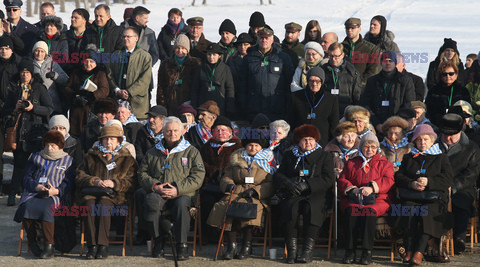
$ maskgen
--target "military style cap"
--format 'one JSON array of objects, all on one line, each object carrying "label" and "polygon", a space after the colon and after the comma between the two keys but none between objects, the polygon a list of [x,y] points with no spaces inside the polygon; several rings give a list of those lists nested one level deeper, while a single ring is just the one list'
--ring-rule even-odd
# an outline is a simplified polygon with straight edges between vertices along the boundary
[{"label": "military style cap", "polygon": [[275,33],[274,32],[273,30],[266,27],[261,30],[259,30],[257,35],[259,36],[266,35],[271,36]]},{"label": "military style cap", "polygon": [[203,27],[204,18],[202,17],[192,17],[187,20],[187,24],[190,26],[195,26],[202,25]]},{"label": "military style cap", "polygon": [[296,31],[300,31],[302,30],[302,26],[294,22],[290,22],[290,23],[285,24],[285,28],[286,30],[290,29],[294,29]]},{"label": "military style cap", "polygon": [[354,17],[347,19],[345,22],[345,26],[354,25],[361,26],[361,20],[359,18],[355,18]]},{"label": "military style cap", "polygon": [[14,7],[18,7],[20,8],[23,4],[24,3],[20,0],[4,0],[3,2],[6,8]]}]

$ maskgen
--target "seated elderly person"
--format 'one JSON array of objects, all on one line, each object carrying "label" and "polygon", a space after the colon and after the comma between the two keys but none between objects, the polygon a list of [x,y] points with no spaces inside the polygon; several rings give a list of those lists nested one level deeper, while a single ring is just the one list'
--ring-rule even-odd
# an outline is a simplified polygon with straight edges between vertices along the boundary
[{"label": "seated elderly person", "polygon": [[145,206],[144,217],[147,222],[150,233],[155,239],[155,243],[152,253],[154,257],[160,257],[162,253],[163,234],[160,225],[163,210],[170,210],[173,220],[173,231],[175,235],[178,256],[178,260],[184,260],[188,259],[188,253],[187,238],[190,222],[189,208],[191,205],[191,198],[202,185],[205,174],[205,169],[199,151],[183,138],[182,134],[183,130],[183,123],[176,117],[171,116],[164,119],[163,130],[164,138],[157,143],[155,147],[148,150],[141,164],[138,172],[140,185],[147,193],[145,201]]},{"label": "seated elderly person", "polygon": [[[23,222],[23,226],[27,234],[28,244],[31,252],[37,257],[44,259],[50,258],[54,256],[54,225],[53,206],[62,204],[73,186],[75,173],[75,169],[73,165],[73,158],[63,151],[65,143],[63,135],[56,131],[49,131],[43,138],[44,149],[31,155],[27,163],[26,172],[23,182],[24,191],[14,218],[15,222]],[[37,244],[37,231],[35,225],[36,220],[41,222],[44,241],[44,247],[42,251]]]},{"label": "seated elderly person", "polygon": [[[423,124],[416,127],[412,139],[415,145],[412,149],[409,154],[405,155],[399,170],[395,174],[395,183],[398,188],[400,199],[403,205],[414,207],[426,206],[427,213],[422,216],[412,213],[407,217],[402,217],[407,221],[403,224],[405,228],[404,239],[405,252],[401,255],[404,263],[409,263],[412,265],[420,265],[429,240],[432,238],[439,239],[450,228],[447,210],[449,187],[451,187],[453,182],[453,172],[447,155],[442,153],[439,147],[435,142],[437,135],[428,124]],[[423,197],[426,193],[433,197],[427,198]],[[425,192],[423,195],[417,192]]]},{"label": "seated elderly person", "polygon": [[177,117],[181,118],[182,116],[185,117],[187,126],[187,131],[191,129],[190,128],[197,125],[195,119],[197,116],[197,111],[191,105],[187,104],[182,104],[177,108],[176,115]]},{"label": "seated elderly person", "polygon": [[65,146],[63,149],[67,154],[73,157],[74,161],[74,166],[77,166],[82,163],[84,158],[84,154],[79,140],[69,134],[70,126],[69,120],[63,115],[55,115],[50,118],[49,123],[49,129],[58,131],[64,136],[65,140]]},{"label": "seated elderly person", "polygon": [[475,190],[476,181],[479,175],[479,171],[480,151],[478,145],[469,139],[463,131],[464,120],[460,115],[452,113],[448,113],[442,117],[440,124],[440,130],[441,134],[438,142],[442,151],[448,156],[453,172],[452,199],[452,205],[454,220],[453,236],[455,239],[454,250],[456,254],[462,253],[465,249],[465,242],[469,218],[475,216],[475,209],[473,202],[476,197],[476,188]]},{"label": "seated elderly person", "polygon": [[337,179],[338,179],[343,170],[345,164],[348,160],[352,159],[358,155],[358,148],[360,141],[358,137],[356,132],[356,128],[354,123],[349,121],[345,121],[336,126],[335,132],[336,138],[331,140],[327,145],[324,150],[333,154],[334,160],[334,170]]},{"label": "seated elderly person", "polygon": [[119,99],[118,101],[117,99],[118,105],[117,113],[115,117],[115,118],[119,120],[123,125],[126,125],[133,122],[138,122],[138,120],[134,114],[132,113],[131,106],[129,102],[125,100]]},{"label": "seated elderly person", "polygon": [[196,125],[190,130],[185,134],[185,139],[193,146],[199,150],[208,140],[212,138],[212,132],[211,128],[213,124],[216,119],[220,114],[220,109],[215,101],[209,100],[204,103],[198,107],[198,124]]},{"label": "seated elderly person", "polygon": [[407,126],[404,131],[405,131],[405,136],[410,143],[413,135],[414,130],[417,125],[416,115],[416,111],[411,108],[400,108],[396,115],[397,116],[403,119],[407,122]]},{"label": "seated elderly person", "polygon": [[158,105],[150,108],[151,109],[147,112],[148,118],[146,124],[139,128],[136,135],[135,144],[135,148],[137,157],[137,162],[140,164],[148,150],[156,145],[163,137],[162,131],[164,119],[167,117],[167,111],[165,107],[160,105]]},{"label": "seated elderly person", "polygon": [[355,105],[350,105],[352,106],[347,106],[344,113],[345,115],[345,119],[354,123],[357,129],[357,134],[359,138],[361,138],[368,132],[376,132],[370,122],[370,112],[365,108],[361,106]]},{"label": "seated elderly person", "polygon": [[292,144],[291,140],[289,137],[290,125],[286,121],[282,120],[277,120],[270,123],[269,126],[270,134],[269,149],[273,151],[274,155],[274,161],[277,169],[278,168],[287,150],[291,148]]},{"label": "seated elderly person", "polygon": [[372,255],[373,243],[376,231],[376,223],[377,217],[385,215],[390,207],[391,199],[389,192],[394,183],[394,172],[392,164],[380,153],[378,138],[371,132],[366,134],[361,138],[359,146],[359,156],[347,162],[341,175],[338,181],[338,188],[342,195],[342,199],[340,205],[344,217],[345,253],[343,260],[343,264],[353,264],[356,260],[356,251],[358,237],[361,239],[362,251],[360,262],[364,266],[372,263]]},{"label": "seated elderly person", "polygon": [[402,161],[404,155],[409,153],[413,145],[408,142],[408,138],[404,135],[408,125],[407,121],[402,118],[398,116],[392,116],[385,121],[382,126],[382,130],[385,135],[384,140],[380,144],[380,149],[382,150],[382,154],[393,164],[395,171],[398,171]]},{"label": "seated elderly person", "polygon": [[[302,125],[294,130],[293,135],[295,146],[284,157],[277,172],[274,174],[274,181],[277,188],[277,196],[281,201],[279,205],[282,210],[280,221],[285,227],[285,239],[288,255],[286,262],[290,264],[296,263],[308,263],[312,261],[313,255],[313,250],[317,236],[326,216],[326,200],[327,192],[333,188],[335,178],[333,170],[333,159],[331,154],[323,151],[318,143],[320,139],[320,134],[317,128],[311,125]],[[303,239],[303,249],[302,254],[297,256],[297,237],[299,232],[298,225],[300,215],[303,215]]]}]

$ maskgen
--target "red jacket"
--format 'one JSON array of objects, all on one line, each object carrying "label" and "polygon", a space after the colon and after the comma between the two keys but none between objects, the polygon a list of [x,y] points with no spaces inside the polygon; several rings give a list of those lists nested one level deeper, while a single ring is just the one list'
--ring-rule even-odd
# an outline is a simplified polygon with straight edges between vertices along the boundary
[{"label": "red jacket", "polygon": [[359,204],[353,204],[348,202],[348,196],[344,193],[354,188],[372,185],[374,189],[374,193],[377,193],[376,203],[372,205],[366,205],[363,207],[369,207],[375,210],[378,216],[386,215],[386,213],[389,209],[392,202],[392,198],[390,190],[394,183],[394,173],[393,164],[387,160],[385,156],[382,156],[379,152],[369,161],[370,167],[369,172],[366,174],[362,167],[363,161],[362,157],[358,156],[347,162],[338,181],[338,187],[339,193],[342,197],[340,205],[342,212],[348,207],[359,207]]}]

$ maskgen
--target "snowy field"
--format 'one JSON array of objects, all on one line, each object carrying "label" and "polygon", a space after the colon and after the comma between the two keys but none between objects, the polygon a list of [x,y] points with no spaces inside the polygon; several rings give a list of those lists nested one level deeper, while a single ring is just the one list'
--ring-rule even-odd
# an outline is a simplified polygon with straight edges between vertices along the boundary
[{"label": "snowy field", "polygon": [[[145,7],[152,11],[148,25],[158,34],[166,22],[168,10],[173,7],[181,8],[185,20],[191,17],[200,16],[205,17],[204,28],[204,34],[209,41],[219,41],[218,29],[222,21],[228,17],[236,24],[237,34],[248,31],[249,16],[255,11],[263,12],[266,21],[274,30],[276,34],[282,41],[285,33],[284,24],[293,21],[305,26],[309,20],[314,19],[319,20],[323,33],[331,31],[338,33],[340,41],[345,38],[344,21],[350,17],[359,17],[362,21],[362,35],[368,31],[370,19],[374,16],[380,14],[387,18],[387,29],[393,32],[396,36],[395,40],[402,52],[411,59],[407,64],[407,70],[426,78],[429,62],[435,59],[445,37],[453,38],[457,42],[462,62],[465,62],[466,55],[470,53],[478,53],[480,49],[480,17],[477,13],[480,9],[480,1],[470,0],[453,1],[437,0],[361,0],[311,1],[301,0],[272,0],[273,5],[260,5],[260,0],[232,0],[228,1],[214,0],[208,0],[208,6],[201,6],[201,0],[196,0],[196,6],[191,6],[191,0],[147,0]],[[131,4],[111,4],[112,17],[118,25],[123,19],[123,10],[127,7],[133,7],[141,4],[141,0],[134,1],[130,0]],[[63,18],[65,23],[70,26],[70,14],[74,7],[74,2],[66,2],[67,13],[58,12],[60,6],[56,5],[57,15]],[[38,18],[25,18],[31,23],[37,22]],[[154,66],[155,82],[159,63]],[[23,14],[26,14],[26,3],[23,7]],[[89,9],[93,20],[93,9]],[[305,36],[302,30],[301,40]]]}]

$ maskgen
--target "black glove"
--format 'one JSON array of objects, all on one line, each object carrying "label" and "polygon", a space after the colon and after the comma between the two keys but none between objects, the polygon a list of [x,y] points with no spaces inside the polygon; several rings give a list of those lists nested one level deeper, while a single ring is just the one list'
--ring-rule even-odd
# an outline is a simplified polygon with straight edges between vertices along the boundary
[{"label": "black glove", "polygon": [[307,195],[310,190],[310,186],[305,182],[299,182],[294,185],[294,189],[297,193],[298,191],[298,195]]},{"label": "black glove", "polygon": [[242,192],[241,197],[244,198],[257,198],[258,200],[258,194],[253,188],[249,188],[251,189],[245,190],[246,191]]},{"label": "black glove", "polygon": [[235,184],[228,184],[225,189],[225,192],[229,192],[230,193],[234,191],[235,189]]},{"label": "black glove", "polygon": [[86,96],[81,95],[77,95],[75,101],[76,105],[82,106],[83,107],[87,105],[88,105],[89,102]]},{"label": "black glove", "polygon": [[55,76],[55,72],[53,71],[49,71],[51,72],[46,73],[46,78],[52,79],[53,80]]}]

